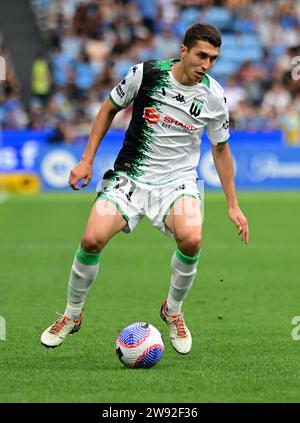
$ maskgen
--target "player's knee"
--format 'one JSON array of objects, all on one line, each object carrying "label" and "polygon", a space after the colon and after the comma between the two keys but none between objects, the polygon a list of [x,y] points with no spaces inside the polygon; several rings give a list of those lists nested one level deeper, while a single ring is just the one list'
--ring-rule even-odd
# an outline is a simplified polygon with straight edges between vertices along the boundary
[{"label": "player's knee", "polygon": [[182,253],[190,256],[194,256],[200,251],[202,239],[200,233],[196,233],[192,232],[191,233],[187,233],[185,236],[178,245],[180,250]]},{"label": "player's knee", "polygon": [[102,239],[99,237],[84,235],[82,239],[81,240],[81,245],[84,251],[88,252],[89,253],[98,253],[102,250],[106,243],[106,240]]}]

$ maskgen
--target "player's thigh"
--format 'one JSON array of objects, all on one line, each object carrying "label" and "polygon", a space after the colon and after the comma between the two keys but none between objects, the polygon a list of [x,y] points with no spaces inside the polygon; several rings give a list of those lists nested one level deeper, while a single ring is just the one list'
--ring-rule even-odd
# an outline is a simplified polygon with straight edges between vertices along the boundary
[{"label": "player's thigh", "polygon": [[167,217],[165,220],[165,225],[173,234],[178,245],[181,243],[197,245],[201,245],[202,231],[202,218],[199,200],[190,196],[182,196],[176,200]]},{"label": "player's thigh", "polygon": [[81,244],[86,251],[94,250],[96,252],[100,251],[104,246],[115,234],[119,232],[127,225],[127,221],[113,203],[105,199],[99,199],[94,204],[87,222],[86,227],[81,240]]}]

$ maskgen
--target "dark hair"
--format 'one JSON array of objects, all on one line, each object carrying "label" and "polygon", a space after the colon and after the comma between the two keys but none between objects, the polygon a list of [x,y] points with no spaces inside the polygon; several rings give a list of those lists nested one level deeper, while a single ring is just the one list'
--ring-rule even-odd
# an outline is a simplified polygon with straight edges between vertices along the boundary
[{"label": "dark hair", "polygon": [[221,33],[216,27],[210,24],[202,23],[197,23],[189,27],[185,34],[184,38],[183,43],[189,50],[196,45],[199,40],[206,41],[216,47],[220,47],[222,43]]}]

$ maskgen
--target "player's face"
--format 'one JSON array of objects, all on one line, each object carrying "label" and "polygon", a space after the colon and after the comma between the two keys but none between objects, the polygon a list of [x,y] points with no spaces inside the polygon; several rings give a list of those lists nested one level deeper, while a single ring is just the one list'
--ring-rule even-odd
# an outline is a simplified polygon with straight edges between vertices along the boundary
[{"label": "player's face", "polygon": [[195,83],[202,80],[203,77],[209,70],[214,64],[218,56],[219,52],[219,47],[216,47],[205,41],[199,40],[197,44],[188,51],[187,47],[183,45],[180,46],[181,56],[185,72],[188,78],[191,83]]}]

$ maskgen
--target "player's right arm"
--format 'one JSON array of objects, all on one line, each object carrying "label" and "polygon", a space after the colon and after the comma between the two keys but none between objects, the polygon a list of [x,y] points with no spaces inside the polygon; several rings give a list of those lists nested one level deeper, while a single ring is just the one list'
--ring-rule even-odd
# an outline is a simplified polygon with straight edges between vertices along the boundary
[{"label": "player's right arm", "polygon": [[143,73],[143,64],[139,64],[130,68],[129,72],[123,80],[112,90],[108,99],[103,104],[93,124],[86,148],[80,161],[70,174],[69,181],[70,186],[75,190],[79,190],[78,183],[82,179],[84,180],[81,187],[86,187],[92,178],[93,162],[94,158],[101,142],[109,128],[117,112],[129,105],[137,95],[138,92],[141,85]]},{"label": "player's right arm", "polygon": [[75,190],[79,190],[78,183],[80,180],[84,179],[81,187],[86,187],[92,178],[93,166],[93,161],[100,144],[106,133],[110,127],[116,113],[121,109],[112,103],[110,99],[106,99],[99,111],[93,124],[86,148],[80,162],[72,170],[69,177],[69,185]]}]

